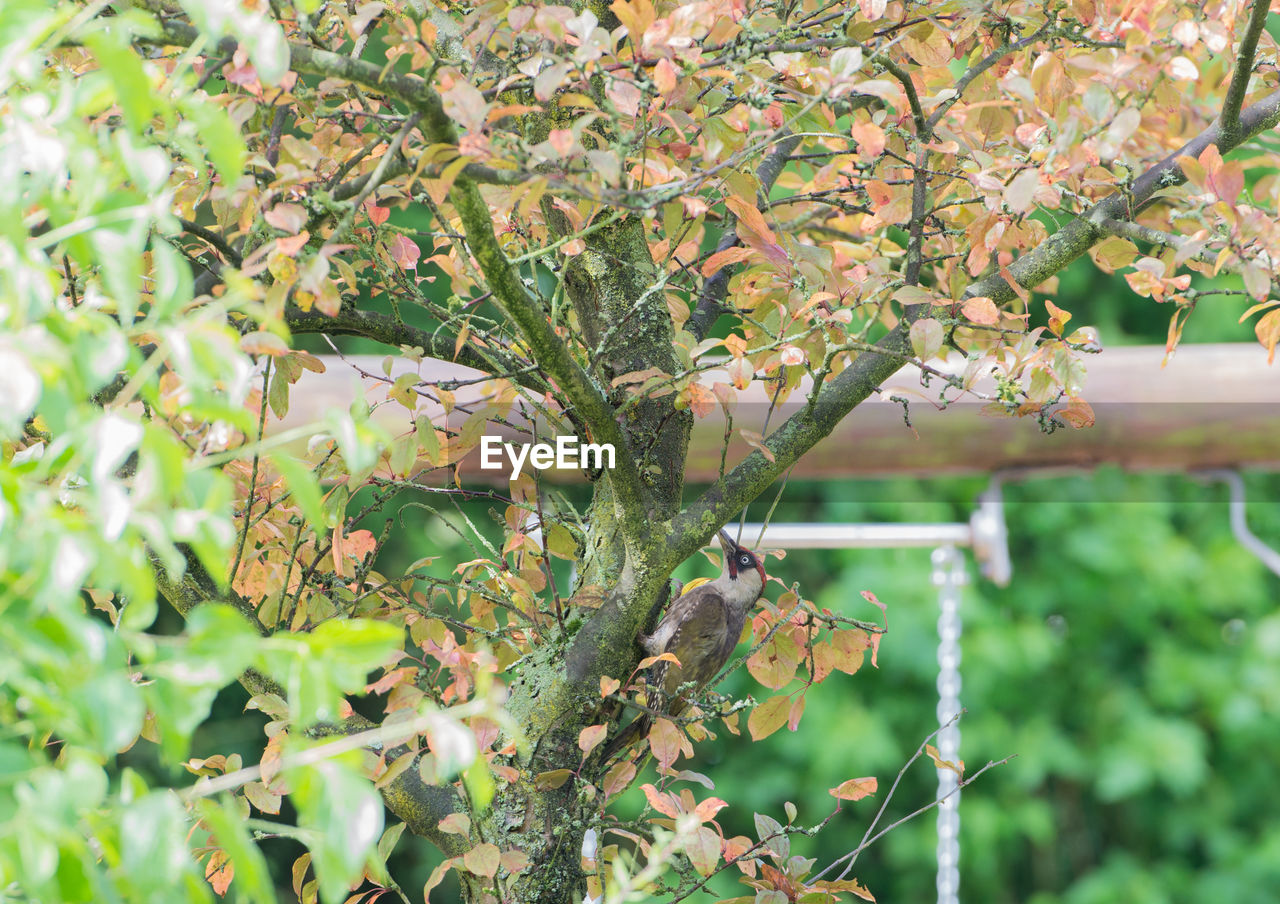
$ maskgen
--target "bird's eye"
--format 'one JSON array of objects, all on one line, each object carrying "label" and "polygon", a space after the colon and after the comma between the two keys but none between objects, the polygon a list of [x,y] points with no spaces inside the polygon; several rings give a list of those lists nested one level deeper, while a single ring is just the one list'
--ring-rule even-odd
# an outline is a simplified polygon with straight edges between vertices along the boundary
[{"label": "bird's eye", "polygon": [[751,565],[751,559],[749,555],[744,553],[739,557],[739,561],[740,565],[747,566]]}]

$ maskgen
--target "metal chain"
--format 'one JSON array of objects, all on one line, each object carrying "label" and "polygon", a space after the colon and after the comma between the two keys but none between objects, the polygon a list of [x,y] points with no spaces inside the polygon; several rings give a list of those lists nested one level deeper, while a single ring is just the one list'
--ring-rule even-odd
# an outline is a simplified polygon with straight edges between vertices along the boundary
[{"label": "metal chain", "polygon": [[[960,673],[961,647],[960,589],[968,580],[965,558],[954,546],[942,546],[932,552],[932,582],[938,589],[939,610],[938,621],[938,695],[937,716],[941,730],[936,738],[940,759],[955,762],[959,760],[960,730],[955,720],[960,712],[961,677]],[[959,865],[960,791],[956,788],[960,777],[951,769],[938,769],[938,776],[937,853],[937,904],[959,904]]]}]

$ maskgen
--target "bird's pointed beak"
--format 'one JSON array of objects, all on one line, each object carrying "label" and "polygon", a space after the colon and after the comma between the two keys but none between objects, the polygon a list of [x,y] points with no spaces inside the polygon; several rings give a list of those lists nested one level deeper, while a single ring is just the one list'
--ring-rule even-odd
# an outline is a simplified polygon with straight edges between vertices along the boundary
[{"label": "bird's pointed beak", "polygon": [[718,533],[719,538],[724,554],[724,562],[725,568],[730,577],[736,579],[738,573],[735,554],[738,547],[726,530],[722,528]]}]

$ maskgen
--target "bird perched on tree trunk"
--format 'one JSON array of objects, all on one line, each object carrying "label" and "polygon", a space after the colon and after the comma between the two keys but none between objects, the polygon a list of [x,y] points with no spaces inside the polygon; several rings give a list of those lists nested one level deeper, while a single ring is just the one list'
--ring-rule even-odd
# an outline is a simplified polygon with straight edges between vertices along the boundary
[{"label": "bird perched on tree trunk", "polygon": [[[722,529],[718,534],[725,558],[722,574],[718,578],[690,589],[674,601],[652,634],[640,636],[641,645],[652,657],[670,652],[679,662],[660,661],[653,666],[648,677],[648,709],[675,717],[685,710],[701,688],[717,675],[738,643],[748,613],[762,594],[766,576],[762,562],[754,553],[740,546]],[[646,712],[637,718],[608,744],[603,753],[606,760],[648,734],[654,716]]]}]

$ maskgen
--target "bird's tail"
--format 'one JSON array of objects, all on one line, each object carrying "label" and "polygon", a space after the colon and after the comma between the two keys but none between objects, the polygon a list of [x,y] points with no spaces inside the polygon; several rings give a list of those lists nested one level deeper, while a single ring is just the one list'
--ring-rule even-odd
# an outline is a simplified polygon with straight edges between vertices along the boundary
[{"label": "bird's tail", "polygon": [[642,714],[634,720],[624,729],[610,740],[603,751],[603,761],[607,762],[623,751],[647,736],[651,723],[650,715]]}]

